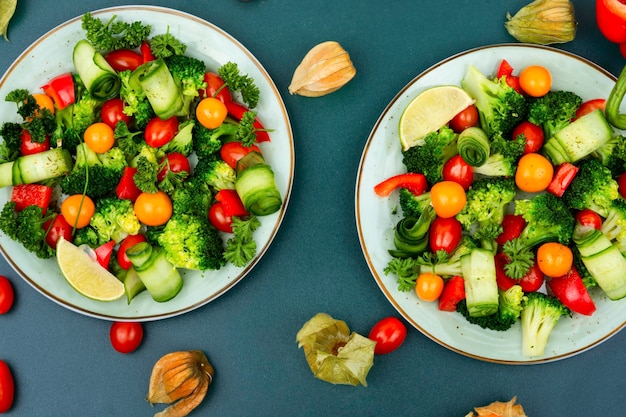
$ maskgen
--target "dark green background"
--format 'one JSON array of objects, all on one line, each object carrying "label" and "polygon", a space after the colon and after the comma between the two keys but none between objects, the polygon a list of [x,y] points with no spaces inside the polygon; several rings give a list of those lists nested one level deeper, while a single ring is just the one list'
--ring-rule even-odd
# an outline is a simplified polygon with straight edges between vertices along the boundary
[{"label": "dark green background", "polygon": [[[530,416],[623,416],[624,379],[626,368],[626,334],[622,332],[587,352],[565,360],[534,366],[499,365],[472,359],[447,350],[410,327],[405,344],[393,354],[377,357],[368,378],[369,387],[334,386],[314,378],[295,342],[295,334],[304,322],[321,310],[346,321],[352,330],[366,335],[373,324],[384,316],[398,315],[373,280],[360,249],[354,217],[354,190],[359,159],[368,136],[380,113],[399,90],[423,70],[452,54],[483,45],[514,41],[503,28],[506,12],[515,12],[528,1],[474,0],[304,1],[224,0],[216,1],[155,1],[150,4],[173,7],[211,21],[241,41],[263,64],[280,89],[292,121],[296,155],[295,182],[285,220],[268,252],[252,272],[229,292],[203,308],[175,318],[145,324],[146,337],[140,349],[126,356],[112,350],[108,337],[110,323],[78,315],[44,298],[0,260],[0,272],[11,277],[17,294],[13,310],[0,318],[0,355],[13,369],[17,386],[16,400],[9,416],[149,416],[161,408],[151,408],[145,400],[151,367],[161,355],[174,350],[202,349],[216,368],[216,377],[203,404],[192,415],[233,416],[371,416],[378,415],[458,417],[476,406],[517,396]],[[20,0],[10,27],[11,43],[0,41],[0,72],[4,72],[25,48],[56,25],[91,10],[134,2],[95,0]],[[325,40],[338,40],[349,52],[359,73],[344,89],[323,98],[311,99],[289,95],[287,90],[293,71],[309,47]],[[602,38],[595,24],[594,0],[574,0],[579,27],[576,40],[558,47],[586,57],[617,75],[625,63],[617,47]]]}]

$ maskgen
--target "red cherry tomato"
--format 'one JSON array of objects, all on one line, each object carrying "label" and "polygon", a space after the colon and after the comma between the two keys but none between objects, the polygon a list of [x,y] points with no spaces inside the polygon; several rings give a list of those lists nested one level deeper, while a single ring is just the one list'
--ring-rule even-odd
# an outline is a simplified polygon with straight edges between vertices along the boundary
[{"label": "red cherry tomato", "polygon": [[13,304],[14,300],[14,291],[11,282],[4,276],[0,276],[0,314],[4,314],[8,312],[11,308]]},{"label": "red cherry tomato", "polygon": [[619,192],[622,198],[626,198],[626,173],[622,173],[618,178],[618,182]]},{"label": "red cherry tomato", "polygon": [[469,127],[477,126],[479,120],[479,116],[478,111],[475,105],[472,104],[463,110],[454,117],[449,123],[450,128],[457,133],[461,132]]},{"label": "red cherry tomato", "polygon": [[502,245],[508,241],[518,237],[526,225],[524,218],[520,215],[506,214],[503,219],[502,226],[504,231],[496,238],[496,242],[501,245]]},{"label": "red cherry tomato", "polygon": [[126,254],[126,251],[137,243],[144,242],[147,240],[145,236],[141,234],[135,235],[129,235],[121,242],[116,255],[119,264],[121,268],[127,270],[131,268],[132,264]]},{"label": "red cherry tomato", "polygon": [[46,136],[43,142],[36,142],[32,140],[32,136],[27,130],[23,130],[21,136],[20,153],[23,155],[29,155],[39,153],[50,149],[50,143],[49,138],[50,137]]},{"label": "red cherry tomato", "polygon": [[543,129],[539,126],[532,123],[528,121],[524,121],[517,125],[514,129],[512,133],[512,138],[515,139],[520,135],[524,135],[526,141],[525,145],[524,154],[530,153],[534,153],[539,151],[543,145],[544,141],[544,134]]},{"label": "red cherry tomato", "polygon": [[4,360],[0,360],[0,413],[4,413],[8,411],[12,406],[14,400],[15,386],[13,377],[10,369]]},{"label": "red cherry tomato", "polygon": [[69,223],[62,214],[58,214],[52,219],[43,224],[43,229],[48,231],[45,237],[46,242],[51,248],[55,249],[58,241],[60,237],[62,237],[69,242],[72,242],[73,238],[72,232],[73,227]]},{"label": "red cherry tomato", "polygon": [[592,210],[588,209],[584,209],[576,213],[575,216],[576,221],[583,226],[591,227],[597,230],[600,230],[602,223],[602,219],[597,213]]},{"label": "red cherry tomato", "polygon": [[191,169],[189,160],[184,154],[177,152],[173,152],[166,155],[164,159],[161,163],[165,162],[167,160],[163,167],[160,171],[157,176],[157,180],[160,182],[164,180],[168,172],[177,173],[182,172],[186,172],[189,174]]},{"label": "red cherry tomato", "polygon": [[499,290],[505,291],[514,285],[521,285],[523,292],[533,292],[539,290],[545,281],[545,276],[540,270],[537,262],[534,263],[525,276],[518,280],[508,277],[505,272],[504,267],[508,262],[508,256],[501,252],[495,255],[496,275],[496,279]]},{"label": "red cherry tomato", "polygon": [[241,142],[233,141],[235,142],[228,142],[223,145],[220,150],[220,156],[227,164],[233,168],[236,168],[237,161],[252,151],[261,153],[259,147],[255,145],[248,147],[244,146]]},{"label": "red cherry tomato", "polygon": [[134,71],[138,66],[142,64],[144,60],[142,55],[134,51],[127,49],[120,49],[109,52],[105,55],[105,59],[111,66],[115,71],[120,72],[125,70],[129,70]]},{"label": "red cherry tomato", "polygon": [[462,237],[462,227],[460,222],[454,217],[446,218],[436,217],[429,229],[429,245],[432,252],[443,250],[450,253],[456,248]]},{"label": "red cherry tomato", "polygon": [[396,350],[405,340],[407,333],[405,325],[397,317],[386,317],[374,325],[369,334],[368,338],[376,342],[375,350],[375,354],[386,354]]},{"label": "red cherry tomato", "polygon": [[211,206],[209,210],[208,217],[212,225],[222,232],[228,233],[232,233],[232,217],[225,214],[224,208],[222,202],[216,202]]},{"label": "red cherry tomato", "polygon": [[599,99],[594,99],[583,102],[576,112],[574,120],[575,119],[579,118],[598,109],[605,110],[606,100],[601,98]]},{"label": "red cherry tomato", "polygon": [[178,132],[179,122],[176,116],[171,116],[173,117],[164,120],[158,117],[151,119],[146,126],[144,134],[145,140],[148,145],[154,147],[160,147],[166,144],[172,140]]},{"label": "red cherry tomato", "polygon": [[467,191],[473,182],[474,178],[473,167],[466,162],[465,162],[460,155],[456,155],[449,159],[444,165],[442,173],[443,179],[446,181],[453,181],[459,184]]},{"label": "red cherry tomato", "polygon": [[224,82],[218,74],[211,72],[207,72],[204,76],[204,80],[207,84],[206,91],[200,91],[200,97],[215,97],[224,103],[231,102],[232,98],[231,94],[228,88],[224,84]]},{"label": "red cherry tomato", "polygon": [[124,107],[124,103],[121,99],[116,97],[108,100],[103,104],[101,111],[101,117],[102,121],[114,129],[119,121],[123,121],[127,124],[129,123],[131,118],[123,112]]},{"label": "red cherry tomato", "polygon": [[110,332],[110,338],[113,348],[118,352],[126,354],[135,351],[141,343],[143,338],[143,327],[141,323],[137,322],[115,322],[111,325]]}]

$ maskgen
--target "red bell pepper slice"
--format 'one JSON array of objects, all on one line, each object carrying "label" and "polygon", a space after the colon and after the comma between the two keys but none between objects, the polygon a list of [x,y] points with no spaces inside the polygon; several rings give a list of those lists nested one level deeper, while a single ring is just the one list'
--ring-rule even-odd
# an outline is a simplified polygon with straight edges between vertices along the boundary
[{"label": "red bell pepper slice", "polygon": [[621,0],[598,0],[596,3],[596,21],[601,32],[609,41],[620,44],[626,42],[626,4]]},{"label": "red bell pepper slice", "polygon": [[[228,113],[235,119],[240,120],[245,112],[249,111],[249,109],[241,104],[230,101],[223,103],[226,105]],[[263,142],[270,141],[270,137],[268,132],[257,117],[253,125],[255,129],[255,133],[257,138],[257,142]]]},{"label": "red bell pepper slice", "polygon": [[511,76],[513,73],[513,68],[510,64],[506,59],[502,59],[498,67],[496,75],[499,80],[502,76]]},{"label": "red bell pepper slice", "polygon": [[563,162],[557,169],[550,183],[547,188],[547,191],[553,194],[558,197],[561,197],[564,193],[575,177],[579,169],[579,168],[572,164],[568,162]]},{"label": "red bell pepper slice", "polygon": [[41,88],[46,94],[52,98],[57,109],[61,110],[75,102],[75,90],[73,74],[68,72],[55,77],[42,86]]},{"label": "red bell pepper slice", "polygon": [[447,281],[439,298],[438,305],[439,310],[452,312],[455,311],[458,303],[465,298],[464,279],[460,276],[454,276]]},{"label": "red bell pepper slice", "polygon": [[35,205],[41,207],[44,214],[45,214],[50,204],[53,192],[52,187],[39,184],[20,184],[13,187],[10,201],[15,202],[15,211],[21,211],[28,206]]},{"label": "red bell pepper slice", "polygon": [[582,279],[575,267],[572,267],[569,273],[561,277],[552,278],[547,282],[547,286],[554,296],[561,301],[561,303],[573,311],[587,316],[591,315],[596,311],[596,307],[586,288]]},{"label": "red bell pepper slice", "polygon": [[220,202],[222,205],[225,215],[230,217],[235,216],[246,216],[249,214],[245,208],[236,190],[228,189],[221,189],[215,196],[216,200]]},{"label": "red bell pepper slice", "polygon": [[374,191],[378,196],[383,197],[389,196],[391,192],[398,188],[406,188],[414,194],[419,195],[426,191],[428,185],[426,178],[423,174],[410,172],[409,173],[399,174],[391,177],[374,186]]},{"label": "red bell pepper slice", "polygon": [[113,252],[114,247],[116,243],[115,240],[112,240],[102,245],[101,245],[94,250],[96,258],[100,265],[107,269]]},{"label": "red bell pepper slice", "polygon": [[221,77],[217,74],[213,72],[207,72],[204,76],[204,80],[207,85],[206,90],[200,90],[200,97],[213,97],[217,98],[224,103],[232,102],[232,96],[229,89],[225,84]]},{"label": "red bell pepper slice", "polygon": [[148,41],[143,41],[141,45],[140,46],[140,52],[142,56],[143,60],[143,63],[145,63],[156,60],[156,58],[152,52],[151,48]]},{"label": "red bell pepper slice", "polygon": [[519,237],[519,236],[526,225],[526,221],[524,219],[522,215],[509,214],[505,214],[502,223],[503,232],[496,238],[496,242],[500,245],[504,245],[508,241]]},{"label": "red bell pepper slice", "polygon": [[42,142],[37,142],[32,140],[32,136],[28,130],[24,129],[20,137],[21,141],[20,146],[20,153],[23,155],[30,155],[46,151],[50,149],[50,139],[47,134]]},{"label": "red bell pepper slice", "polygon": [[134,176],[137,171],[137,168],[127,166],[124,168],[121,179],[116,188],[116,194],[118,198],[122,199],[126,199],[130,200],[134,202],[141,193],[141,191],[136,185],[134,181]]}]

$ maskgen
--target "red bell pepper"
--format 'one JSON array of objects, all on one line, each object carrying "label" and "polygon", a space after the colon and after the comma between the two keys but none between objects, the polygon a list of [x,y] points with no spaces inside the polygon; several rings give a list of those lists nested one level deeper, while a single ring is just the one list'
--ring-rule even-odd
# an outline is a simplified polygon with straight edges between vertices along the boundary
[{"label": "red bell pepper", "polygon": [[44,214],[45,214],[50,204],[53,192],[52,187],[39,184],[20,184],[13,187],[10,201],[15,202],[15,211],[21,211],[28,206],[35,205],[41,207]]},{"label": "red bell pepper", "polygon": [[466,298],[465,297],[464,280],[461,276],[454,276],[447,281],[439,298],[438,305],[439,310],[446,311],[456,311],[457,303]]},{"label": "red bell pepper", "polygon": [[60,75],[52,79],[45,84],[41,88],[46,94],[52,98],[57,109],[61,110],[75,102],[75,90],[73,74],[68,72]]},{"label": "red bell pepper", "polygon": [[596,21],[601,32],[609,41],[620,44],[626,43],[626,3],[622,0],[596,0]]},{"label": "red bell pepper", "polygon": [[50,149],[50,140],[47,134],[42,142],[37,142],[32,140],[32,137],[29,131],[24,128],[20,137],[21,141],[20,146],[20,151],[21,155],[30,155],[46,151]]},{"label": "red bell pepper", "polygon": [[572,164],[567,162],[564,162],[557,168],[554,174],[553,178],[547,188],[547,191],[553,194],[558,197],[561,197],[564,193],[575,177],[579,169],[579,168]]},{"label": "red bell pepper", "polygon": [[410,173],[399,174],[391,177],[374,186],[374,191],[378,196],[383,197],[389,196],[394,189],[401,188],[406,188],[414,194],[416,195],[420,195],[426,191],[428,185],[426,178],[423,174],[408,172]]},{"label": "red bell pepper", "polygon": [[146,63],[155,60],[156,58],[152,52],[151,48],[148,41],[143,41],[141,45],[140,46],[140,52],[142,56],[143,60],[143,63]]},{"label": "red bell pepper", "polygon": [[235,216],[245,216],[249,214],[245,208],[238,194],[235,190],[229,189],[221,189],[215,196],[216,200],[220,202],[222,205],[225,215],[230,217]]},{"label": "red bell pepper", "polygon": [[204,76],[204,80],[207,85],[206,90],[200,90],[200,97],[213,97],[217,98],[224,103],[232,102],[232,96],[229,89],[225,84],[221,77],[217,74],[213,72],[207,72]]},{"label": "red bell pepper", "polygon": [[[249,111],[249,109],[241,104],[230,101],[224,103],[226,106],[229,114],[235,119],[240,120],[245,112]],[[254,123],[255,133],[257,138],[257,142],[263,142],[270,141],[270,137],[268,131],[262,124],[257,117]]]},{"label": "red bell pepper", "polygon": [[141,193],[141,191],[136,185],[134,181],[134,176],[137,171],[137,168],[127,166],[124,169],[119,183],[116,188],[116,194],[118,198],[122,199],[126,199],[130,200],[134,202]]},{"label": "red bell pepper", "polygon": [[500,245],[504,245],[508,241],[517,238],[519,236],[526,225],[526,222],[523,217],[524,216],[507,213],[509,214],[505,214],[502,223],[503,232],[496,238],[496,242]]},{"label": "red bell pepper", "polygon": [[582,279],[575,267],[572,267],[569,273],[561,277],[551,278],[547,283],[547,287],[557,299],[572,311],[585,315],[591,315],[596,311],[596,307],[586,288]]},{"label": "red bell pepper", "polygon": [[497,80],[504,76],[506,81],[508,85],[515,89],[517,92],[522,93],[521,87],[519,81],[519,77],[514,75],[513,74],[514,69],[507,60],[503,59],[498,67],[496,74]]},{"label": "red bell pepper", "polygon": [[102,245],[101,245],[94,250],[97,260],[101,266],[108,269],[108,266],[116,243],[115,240],[112,240]]}]

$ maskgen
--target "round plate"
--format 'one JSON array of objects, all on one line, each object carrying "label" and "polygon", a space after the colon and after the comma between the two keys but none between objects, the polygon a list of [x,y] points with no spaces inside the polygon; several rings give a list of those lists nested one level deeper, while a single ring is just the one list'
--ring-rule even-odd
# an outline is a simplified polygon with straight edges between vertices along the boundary
[{"label": "round plate", "polygon": [[401,148],[398,136],[398,124],[402,111],[417,94],[427,88],[444,84],[459,84],[468,67],[473,64],[485,74],[493,74],[501,60],[506,59],[517,71],[532,63],[546,66],[552,72],[554,89],[574,91],[585,100],[607,97],[615,81],[615,77],[595,64],[573,54],[547,47],[517,44],[504,44],[473,49],[451,57],[429,68],[414,79],[397,94],[379,118],[366,144],[360,163],[356,187],[356,218],[360,242],[368,265],[379,287],[398,312],[417,329],[436,342],[454,351],[474,358],[498,363],[523,364],[542,363],[568,357],[586,350],[614,335],[626,325],[626,299],[610,302],[597,287],[591,294],[598,309],[590,318],[575,313],[572,318],[563,317],[554,328],[543,356],[537,357],[524,357],[521,352],[521,330],[518,323],[506,332],[486,330],[468,323],[460,314],[439,311],[436,303],[424,303],[413,293],[398,292],[395,274],[385,275],[384,269],[391,258],[387,250],[393,248],[393,229],[400,218],[400,213],[393,214],[398,205],[397,192],[386,198],[380,198],[372,191],[375,185],[390,176],[407,171],[402,163]]},{"label": "round plate", "polygon": [[[260,100],[256,110],[265,126],[272,129],[271,140],[260,145],[268,163],[274,170],[277,185],[283,197],[283,207],[275,214],[260,218],[262,225],[255,233],[257,244],[257,256],[244,268],[237,268],[229,264],[217,271],[183,271],[185,283],[179,295],[165,303],[156,303],[146,291],[138,296],[129,304],[123,299],[112,302],[99,302],[88,299],[75,292],[66,282],[60,273],[55,259],[41,260],[4,235],[0,236],[2,254],[17,272],[29,283],[48,298],[72,310],[86,315],[109,320],[121,319],[139,321],[162,319],[189,311],[206,304],[227,291],[251,271],[267,250],[278,230],[286,210],[291,191],[294,172],[294,149],[292,132],[287,112],[277,88],[265,69],[249,51],[233,37],[214,25],[192,15],[171,9],[151,6],[129,6],[108,8],[96,11],[91,14],[106,21],[114,15],[125,21],[138,21],[152,25],[152,35],[169,32],[187,45],[187,54],[203,60],[209,69],[215,70],[228,61],[237,63],[241,71],[252,77],[260,90]],[[11,66],[0,81],[0,97],[4,98],[13,89],[24,88],[34,92],[43,83],[54,76],[73,69],[72,50],[77,41],[85,37],[81,25],[81,15],[56,27],[32,44]],[[0,100],[0,112],[7,121],[19,121],[14,104]],[[11,187],[0,189],[0,205],[4,204],[10,197]]]}]

